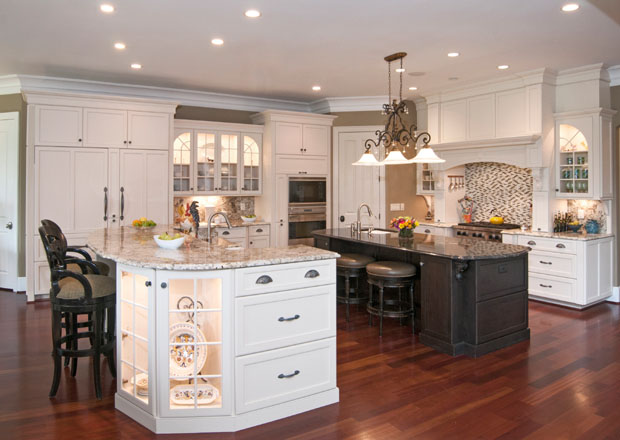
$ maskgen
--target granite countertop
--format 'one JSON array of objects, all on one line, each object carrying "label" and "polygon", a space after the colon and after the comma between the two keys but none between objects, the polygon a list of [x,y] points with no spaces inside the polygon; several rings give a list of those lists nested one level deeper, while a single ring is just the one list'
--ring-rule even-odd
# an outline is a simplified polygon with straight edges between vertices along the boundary
[{"label": "granite countertop", "polygon": [[[270,222],[262,220],[257,220],[253,222],[245,222],[240,219],[229,219],[231,224],[233,228],[242,227],[254,226],[263,225],[270,225]],[[220,228],[226,228],[229,226],[224,222],[219,223],[213,223],[213,227]],[[201,228],[207,228],[207,222],[201,222],[200,225]],[[177,227],[181,227],[178,224]],[[218,218],[221,219],[221,217]]]},{"label": "granite countertop", "polygon": [[397,232],[378,235],[370,235],[366,232],[359,235],[351,233],[350,229],[326,229],[312,232],[314,236],[332,238],[372,245],[392,248],[424,254],[460,260],[494,259],[519,256],[530,251],[530,247],[502,243],[473,238],[449,237],[415,233],[413,240],[399,240]]},{"label": "granite countertop", "polygon": [[457,225],[458,223],[447,222],[443,222],[423,221],[419,221],[419,225],[422,226],[430,226],[442,228],[450,228]]},{"label": "granite countertop", "polygon": [[518,235],[549,238],[562,239],[585,241],[595,240],[605,238],[612,237],[615,235],[610,233],[588,234],[584,232],[562,232],[558,233],[550,232],[528,230],[524,231],[517,229],[513,230],[503,230],[501,234],[512,235]]},{"label": "granite countertop", "polygon": [[158,226],[153,229],[142,231],[129,227],[123,227],[116,229],[102,229],[92,232],[87,240],[88,247],[99,256],[124,264],[146,268],[172,270],[208,270],[227,269],[329,259],[338,258],[337,253],[303,245],[292,246],[281,248],[258,248],[248,249],[240,248],[220,238],[216,243],[211,244],[188,236],[184,244],[178,250],[170,250],[159,248],[152,237],[167,230],[172,231],[173,225],[168,226]]}]

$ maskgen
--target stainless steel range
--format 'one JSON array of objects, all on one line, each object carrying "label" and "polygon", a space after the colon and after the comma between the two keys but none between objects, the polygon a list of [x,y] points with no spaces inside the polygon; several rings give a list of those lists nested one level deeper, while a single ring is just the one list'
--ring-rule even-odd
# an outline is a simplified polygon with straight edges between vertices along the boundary
[{"label": "stainless steel range", "polygon": [[493,224],[489,222],[474,222],[470,223],[460,223],[452,228],[456,231],[455,235],[458,237],[464,237],[477,238],[494,241],[502,241],[501,230],[516,229],[520,228],[520,225],[514,224],[509,224],[505,223],[500,225]]}]

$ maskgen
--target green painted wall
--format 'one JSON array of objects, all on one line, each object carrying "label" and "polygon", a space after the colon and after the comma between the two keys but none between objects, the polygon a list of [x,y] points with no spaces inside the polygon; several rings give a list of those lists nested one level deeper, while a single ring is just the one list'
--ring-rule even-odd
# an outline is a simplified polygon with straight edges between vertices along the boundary
[{"label": "green painted wall", "polygon": [[22,98],[22,94],[12,94],[8,95],[0,95],[0,113],[19,111],[19,166],[18,177],[19,181],[18,190],[18,214],[19,218],[17,220],[19,229],[18,246],[18,276],[22,277],[25,276],[25,215],[26,161],[26,105]]}]

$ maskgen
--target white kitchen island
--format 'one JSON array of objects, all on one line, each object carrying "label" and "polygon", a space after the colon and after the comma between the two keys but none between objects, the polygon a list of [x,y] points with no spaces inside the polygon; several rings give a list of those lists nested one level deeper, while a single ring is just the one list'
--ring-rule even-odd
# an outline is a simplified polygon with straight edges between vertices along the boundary
[{"label": "white kitchen island", "polygon": [[88,245],[99,258],[116,265],[117,293],[116,323],[117,337],[117,379],[116,408],[156,433],[180,433],[236,431],[338,402],[339,392],[336,381],[336,253],[305,246],[295,246],[286,248],[240,249],[221,240],[213,245],[189,238],[179,250],[166,250],[158,248],[151,236],[167,229],[159,228],[147,232],[126,227],[115,230],[103,229],[89,235]]}]

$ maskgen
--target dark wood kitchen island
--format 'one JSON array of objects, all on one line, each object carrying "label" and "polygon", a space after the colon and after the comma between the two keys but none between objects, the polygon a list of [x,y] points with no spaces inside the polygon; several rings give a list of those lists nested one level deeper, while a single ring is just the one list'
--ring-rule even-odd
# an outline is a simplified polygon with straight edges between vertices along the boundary
[{"label": "dark wood kitchen island", "polygon": [[530,333],[528,326],[528,247],[470,238],[447,237],[415,233],[413,240],[400,240],[397,233],[357,234],[345,229],[314,230],[315,246],[340,253],[359,253],[371,256],[377,260],[401,261],[413,264],[418,268],[415,286],[415,323],[422,343],[437,350],[454,356],[463,354],[474,357],[529,339]]}]

